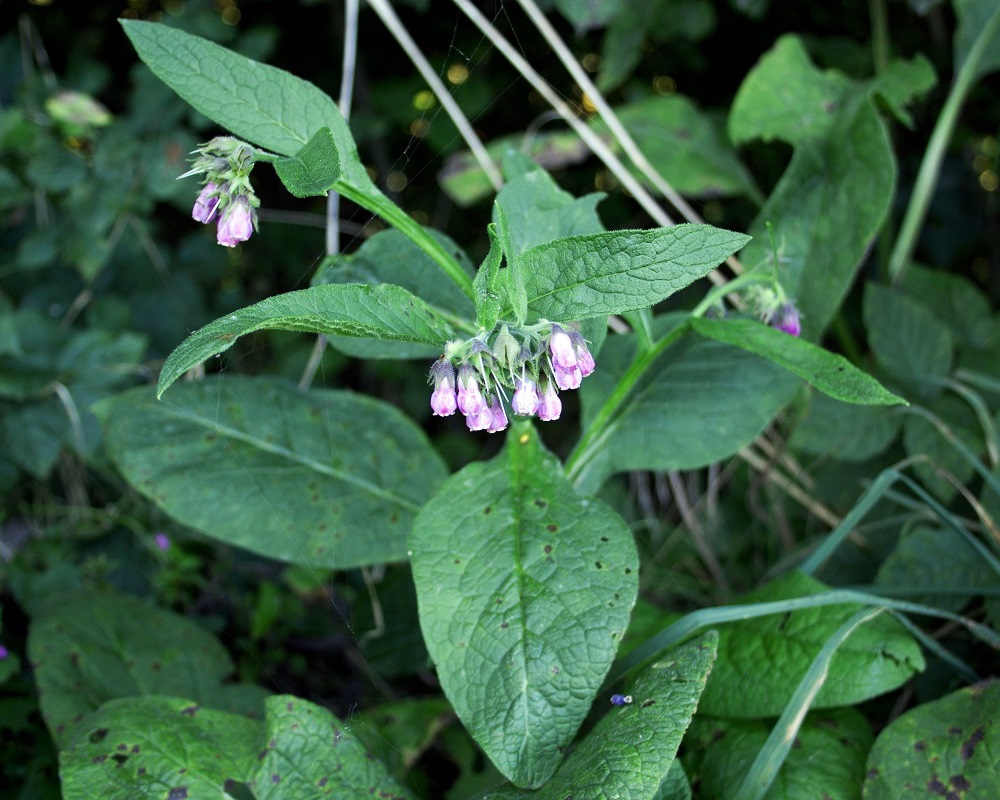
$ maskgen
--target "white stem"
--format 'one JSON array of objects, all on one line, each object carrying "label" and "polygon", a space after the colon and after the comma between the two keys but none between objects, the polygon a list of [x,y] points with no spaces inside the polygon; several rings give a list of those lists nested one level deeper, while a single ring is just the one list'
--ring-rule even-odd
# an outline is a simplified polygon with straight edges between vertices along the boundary
[{"label": "white stem", "polygon": [[415,66],[455,125],[495,190],[499,191],[503,184],[502,176],[468,119],[455,101],[452,95],[408,32],[387,0],[368,0],[368,5],[375,11]]},{"label": "white stem", "polygon": [[[359,0],[346,0],[344,15],[344,37],[341,81],[338,105],[341,114],[345,120],[349,120],[351,110],[356,68]],[[338,192],[330,191],[328,195],[326,214],[326,255],[337,255],[340,251],[340,228],[339,219],[340,197]]]}]

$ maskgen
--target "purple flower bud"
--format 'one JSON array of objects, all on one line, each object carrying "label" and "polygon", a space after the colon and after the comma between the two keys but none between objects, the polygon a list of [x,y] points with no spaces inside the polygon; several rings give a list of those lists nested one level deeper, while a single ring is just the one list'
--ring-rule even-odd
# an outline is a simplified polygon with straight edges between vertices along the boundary
[{"label": "purple flower bud", "polygon": [[470,431],[487,430],[493,425],[493,413],[490,408],[484,402],[481,408],[474,414],[466,414],[466,422],[467,426]]},{"label": "purple flower bud", "polygon": [[570,335],[559,326],[554,325],[549,340],[549,346],[553,367],[557,370],[570,370],[577,367],[577,359]]},{"label": "purple flower bud", "polygon": [[583,376],[580,368],[574,365],[571,369],[563,369],[554,366],[553,372],[556,383],[561,390],[570,390],[579,388]]},{"label": "purple flower bud", "polygon": [[192,210],[192,216],[194,220],[206,224],[210,223],[215,219],[220,201],[219,194],[221,190],[220,186],[213,182],[210,182],[203,187],[196,200]]},{"label": "purple flower bud", "polygon": [[793,336],[798,337],[801,332],[800,316],[798,311],[792,303],[786,303],[778,310],[770,321],[770,325],[778,330]]},{"label": "purple flower bud", "polygon": [[153,538],[158,549],[165,552],[170,549],[171,543],[169,537],[163,533],[157,533]]},{"label": "purple flower bud", "polygon": [[530,378],[515,378],[515,385],[516,389],[511,404],[513,413],[518,415],[529,416],[535,414],[538,409],[539,403],[538,389],[536,383]]},{"label": "purple flower bud", "polygon": [[431,377],[434,383],[435,387],[431,397],[431,407],[435,416],[449,416],[455,413],[457,408],[454,367],[447,361],[442,358],[437,361],[431,369]]},{"label": "purple flower bud", "polygon": [[9,655],[8,649],[4,645],[0,645],[0,660],[6,659]]},{"label": "purple flower bud", "polygon": [[487,430],[490,433],[500,432],[506,429],[508,425],[508,420],[503,406],[498,397],[493,397],[490,408],[491,420]]},{"label": "purple flower bud", "polygon": [[[470,364],[463,364],[459,370],[458,379],[458,385],[457,406],[459,411],[468,417],[475,416],[488,407],[486,402],[481,393],[478,382],[478,374]],[[472,428],[476,430],[483,428]]]},{"label": "purple flower bud", "polygon": [[572,341],[577,363],[582,377],[588,377],[594,370],[596,365],[594,359],[587,346],[586,341],[580,333],[571,333],[570,337]]},{"label": "purple flower bud", "polygon": [[227,207],[218,221],[217,232],[217,242],[222,246],[232,247],[241,242],[248,240],[254,231],[256,214],[246,196],[238,196]]},{"label": "purple flower bud", "polygon": [[551,381],[547,381],[541,396],[537,412],[540,420],[545,421],[552,421],[558,419],[561,413],[562,405],[555,388]]}]

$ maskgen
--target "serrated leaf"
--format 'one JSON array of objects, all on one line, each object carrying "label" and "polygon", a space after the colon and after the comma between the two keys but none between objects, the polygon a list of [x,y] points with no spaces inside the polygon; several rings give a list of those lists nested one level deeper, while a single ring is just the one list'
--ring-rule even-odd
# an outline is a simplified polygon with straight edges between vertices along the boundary
[{"label": "serrated leaf", "polygon": [[223,683],[235,670],[230,657],[215,637],[192,621],[117,592],[80,589],[56,595],[32,620],[27,648],[35,670],[42,714],[56,744],[67,746],[81,716],[95,710],[107,700],[132,695],[167,695],[185,697],[199,704],[227,711],[263,715],[263,700],[267,693],[258,687]]},{"label": "serrated leaf", "polygon": [[564,238],[534,247],[519,256],[525,275],[529,311],[535,317],[559,321],[578,320],[621,313],[651,306],[706,275],[720,263],[750,240],[746,235],[704,225],[682,224],[668,228],[617,231]]},{"label": "serrated leaf", "polygon": [[637,593],[637,555],[628,526],[605,503],[576,495],[560,471],[557,460],[542,448],[535,431],[526,424],[512,428],[503,452],[490,462],[472,464],[450,478],[420,512],[409,541],[421,626],[443,688],[459,717],[499,770],[519,787],[539,787],[553,774],[584,717],[614,657]]},{"label": "serrated leaf", "polygon": [[284,330],[379,339],[442,346],[453,334],[449,321],[416,296],[398,286],[383,284],[375,287],[355,284],[328,284],[274,296],[220,318],[192,334],[173,351],[164,364],[157,386],[157,395],[161,396],[183,373],[209,358],[230,348],[239,336],[259,330]]},{"label": "serrated leaf", "polygon": [[[758,435],[777,412],[790,401],[800,383],[792,374],[765,359],[721,343],[687,337],[666,350],[650,370],[650,377],[631,394],[618,417],[612,422],[600,450],[589,463],[576,485],[582,490],[596,491],[605,479],[616,472],[635,469],[663,470],[696,468],[728,458]],[[634,335],[609,337],[601,352],[599,368],[581,386],[585,427],[625,372],[636,350]],[[657,333],[662,336],[666,325],[678,318],[658,317]]]},{"label": "serrated leaf", "polygon": [[700,335],[735,346],[764,357],[795,374],[823,393],[843,402],[861,405],[885,405],[906,404],[905,400],[885,389],[878,381],[855,367],[842,356],[832,353],[804,340],[753,320],[716,320],[695,317],[690,323],[693,330]]},{"label": "serrated leaf", "polygon": [[961,689],[940,699],[917,706],[893,721],[879,734],[869,754],[863,792],[866,800],[921,800],[928,797],[993,798],[1000,795],[1000,682],[994,680]]},{"label": "serrated leaf", "polygon": [[274,167],[280,179],[290,193],[297,197],[321,196],[326,194],[341,175],[340,162],[335,140],[329,128],[325,127],[317,131],[303,147],[292,157],[279,159],[274,162]]},{"label": "serrated leaf", "polygon": [[642,672],[628,691],[634,701],[629,705],[612,708],[574,750],[550,781],[535,793],[488,793],[484,800],[530,797],[539,800],[603,800],[608,797],[626,800],[653,800],[671,769],[677,749],[694,713],[715,657],[718,638],[713,630],[697,639],[670,651],[665,660],[653,664]]},{"label": "serrated leaf", "polygon": [[[858,604],[797,610],[790,613],[719,625],[719,655],[700,705],[701,712],[714,716],[747,719],[779,716],[818,652],[842,623],[858,610]],[[924,668],[924,659],[918,644],[895,619],[882,615],[864,625],[840,646],[832,660],[828,676],[811,707],[817,709],[855,704],[897,688]],[[741,598],[742,603],[774,601],[813,594],[828,589],[823,584],[801,573],[790,573]]]},{"label": "serrated leaf", "polygon": [[167,402],[158,402],[148,389],[137,389],[104,402],[96,409],[107,431],[109,455],[128,482],[178,520],[213,537],[279,560],[338,569],[402,559],[413,516],[446,475],[443,463],[421,431],[393,406],[354,393],[318,390],[303,393],[278,379],[227,377],[177,386]]},{"label": "serrated leaf", "polygon": [[390,775],[385,765],[372,757],[365,747],[351,732],[351,724],[345,724],[324,708],[290,695],[281,695],[267,699],[266,745],[257,757],[257,762],[247,782],[257,800],[311,800],[328,797],[346,800],[368,800],[373,797],[389,800],[411,800],[412,795]]},{"label": "serrated leaf", "polygon": [[245,781],[259,751],[263,728],[262,723],[238,716],[200,707],[189,700],[164,697],[129,697],[109,701],[81,721],[79,734],[71,746],[60,754],[61,787],[65,800],[145,800],[223,798],[226,780]]},{"label": "serrated leaf", "polygon": [[[871,729],[863,715],[853,708],[811,713],[807,716],[771,788],[765,796],[767,800],[807,800],[813,798],[855,798],[864,776],[865,760],[873,738]],[[726,800],[735,797],[747,772],[767,738],[771,727],[771,723],[705,719],[692,725],[692,732],[697,725],[699,738],[705,741],[706,751],[698,770],[700,796],[705,800]]]}]

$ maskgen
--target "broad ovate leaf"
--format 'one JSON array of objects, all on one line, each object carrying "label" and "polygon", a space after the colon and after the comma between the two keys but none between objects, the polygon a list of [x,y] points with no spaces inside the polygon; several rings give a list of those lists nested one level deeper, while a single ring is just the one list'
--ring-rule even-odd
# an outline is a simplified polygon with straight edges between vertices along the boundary
[{"label": "broad ovate leaf", "polygon": [[503,451],[492,461],[472,464],[447,480],[418,516],[409,542],[422,630],[443,689],[465,726],[502,773],[521,788],[539,787],[553,774],[586,714],[612,662],[636,597],[638,558],[626,523],[601,501],[576,495],[562,474],[556,458],[543,449],[533,428],[523,423],[512,428]]}]

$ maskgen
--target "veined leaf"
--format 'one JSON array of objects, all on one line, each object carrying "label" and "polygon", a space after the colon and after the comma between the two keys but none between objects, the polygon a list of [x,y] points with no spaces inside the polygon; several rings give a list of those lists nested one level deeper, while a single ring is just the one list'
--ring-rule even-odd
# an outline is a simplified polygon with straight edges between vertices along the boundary
[{"label": "veined leaf", "polygon": [[520,264],[525,276],[529,310],[535,316],[556,321],[576,320],[621,313],[651,306],[701,278],[750,240],[746,235],[704,225],[682,224],[668,228],[617,231],[567,237],[533,247],[520,255]]},{"label": "veined leaf", "polygon": [[809,342],[753,320],[715,320],[695,318],[690,323],[693,330],[703,336],[733,345],[766,358],[799,376],[824,393],[843,402],[861,405],[879,405],[906,404],[905,400],[886,390],[878,381],[855,367],[843,357],[825,350]]},{"label": "veined leaf", "polygon": [[95,408],[107,431],[109,454],[128,482],[178,520],[213,537],[279,560],[338,569],[402,559],[406,552],[406,538],[416,512],[445,476],[445,466],[422,432],[393,406],[355,393],[315,390],[303,394],[287,383],[273,379],[228,376],[177,386],[167,402],[157,401],[150,390],[139,388],[110,399]]},{"label": "veined leaf", "polygon": [[173,351],[164,364],[157,387],[157,396],[161,396],[183,373],[210,357],[229,349],[240,335],[264,329],[308,332],[434,345],[440,346],[453,335],[449,322],[419,298],[398,286],[383,284],[375,287],[355,284],[327,284],[274,296],[221,318],[195,332]]},{"label": "veined leaf", "polygon": [[449,479],[419,514],[409,542],[422,629],[443,688],[460,718],[500,771],[520,787],[539,787],[552,775],[585,716],[614,657],[637,593],[637,556],[628,525],[603,502],[576,495],[560,471],[557,460],[543,449],[534,430],[526,424],[512,428],[504,450],[491,462],[471,464]]}]

